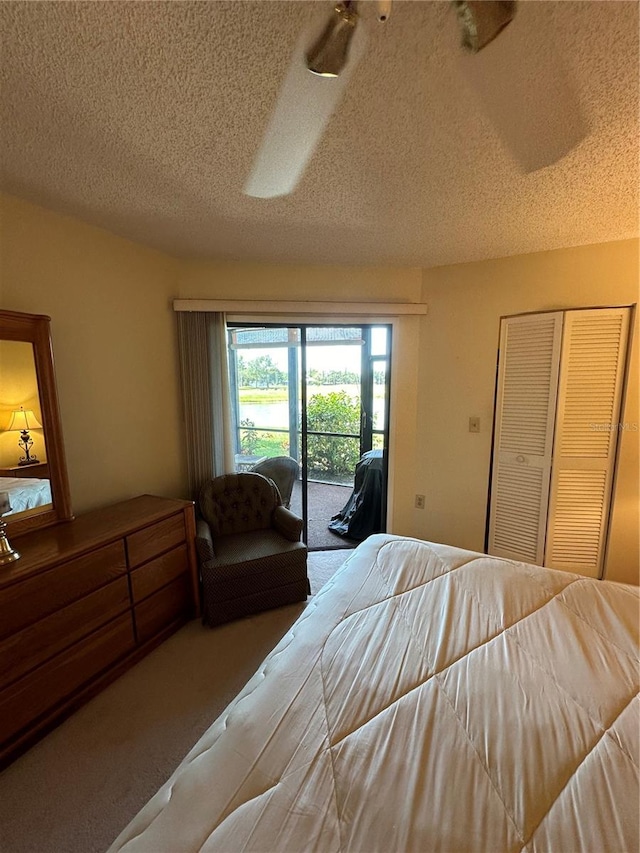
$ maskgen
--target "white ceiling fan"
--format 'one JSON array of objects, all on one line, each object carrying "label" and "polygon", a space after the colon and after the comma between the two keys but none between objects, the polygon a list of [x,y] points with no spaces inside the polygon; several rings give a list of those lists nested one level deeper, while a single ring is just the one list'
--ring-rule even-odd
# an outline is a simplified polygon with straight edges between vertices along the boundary
[{"label": "white ceiling fan", "polygon": [[[453,0],[461,33],[460,68],[469,86],[474,92],[505,145],[524,172],[534,171],[559,160],[586,135],[587,127],[557,51],[551,46],[542,65],[535,58],[530,48],[531,33],[509,27],[516,12],[516,0]],[[366,48],[366,28],[363,24],[361,11],[366,3],[344,0],[335,4],[320,34],[310,27],[300,34],[276,104],[244,187],[245,194],[258,198],[275,198],[290,194],[298,184]],[[391,16],[392,0],[375,0],[376,21],[386,24]],[[497,39],[506,27],[508,34]],[[545,46],[550,35],[544,34]]]}]

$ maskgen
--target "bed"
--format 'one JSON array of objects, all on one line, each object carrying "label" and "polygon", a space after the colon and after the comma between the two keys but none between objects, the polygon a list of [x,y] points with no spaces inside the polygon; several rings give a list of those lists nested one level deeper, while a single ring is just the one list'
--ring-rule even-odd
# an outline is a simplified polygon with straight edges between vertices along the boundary
[{"label": "bed", "polygon": [[638,589],[400,537],[376,534],[361,544],[329,583],[319,593],[238,696],[206,732],[170,778],[113,843],[111,852],[233,851],[417,851],[560,851],[638,851]]},{"label": "bed", "polygon": [[24,478],[0,477],[0,492],[7,492],[12,510],[8,515],[21,512],[50,504],[52,501],[50,479]]}]

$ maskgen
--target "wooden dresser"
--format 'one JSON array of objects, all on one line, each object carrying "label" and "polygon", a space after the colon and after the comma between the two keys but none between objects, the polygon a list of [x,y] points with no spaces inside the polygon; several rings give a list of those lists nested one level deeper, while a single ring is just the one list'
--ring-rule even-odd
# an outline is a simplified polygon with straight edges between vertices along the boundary
[{"label": "wooden dresser", "polygon": [[27,478],[49,478],[49,472],[48,464],[45,462],[40,462],[29,465],[21,466],[13,466],[4,468],[0,468],[0,477]]},{"label": "wooden dresser", "polygon": [[86,514],[72,521],[12,539],[12,545],[21,553],[21,560],[0,569],[0,766],[3,766],[140,659],[199,611],[197,567],[194,546],[194,512],[193,503],[145,495]]}]

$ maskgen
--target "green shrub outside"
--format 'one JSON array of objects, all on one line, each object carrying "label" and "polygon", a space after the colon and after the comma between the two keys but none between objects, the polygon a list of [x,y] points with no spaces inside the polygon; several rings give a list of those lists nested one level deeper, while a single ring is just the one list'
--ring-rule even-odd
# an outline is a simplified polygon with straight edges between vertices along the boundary
[{"label": "green shrub outside", "polygon": [[[353,476],[360,454],[360,446],[359,439],[327,436],[315,436],[309,435],[307,453],[309,476],[315,479],[342,479]],[[309,400],[307,406],[307,426],[309,431],[321,431],[359,434],[360,426],[360,400],[351,398],[344,390],[323,394],[315,394]]]},{"label": "green shrub outside", "polygon": [[[309,477],[313,479],[348,481],[353,475],[360,456],[359,438],[350,438],[309,435],[308,440],[307,455]],[[351,433],[358,436],[360,427],[360,401],[349,396],[345,390],[314,395],[307,402],[307,425],[309,431]],[[246,418],[240,424],[241,454],[259,456],[289,455],[290,451],[287,433],[269,433],[256,430],[254,422]]]},{"label": "green shrub outside", "polygon": [[288,433],[276,432],[265,432],[256,430],[254,422],[247,418],[240,422],[240,434],[241,454],[253,456],[269,456],[290,455]]}]

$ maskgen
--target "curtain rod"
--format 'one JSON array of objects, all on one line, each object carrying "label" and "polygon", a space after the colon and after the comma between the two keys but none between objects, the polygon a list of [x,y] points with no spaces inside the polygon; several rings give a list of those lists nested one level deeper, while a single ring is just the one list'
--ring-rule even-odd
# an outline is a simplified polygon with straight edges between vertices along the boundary
[{"label": "curtain rod", "polygon": [[300,315],[357,315],[376,316],[427,315],[427,303],[375,302],[343,302],[252,300],[183,299],[174,299],[172,309],[176,312],[215,312],[239,314],[279,314],[288,313]]}]

